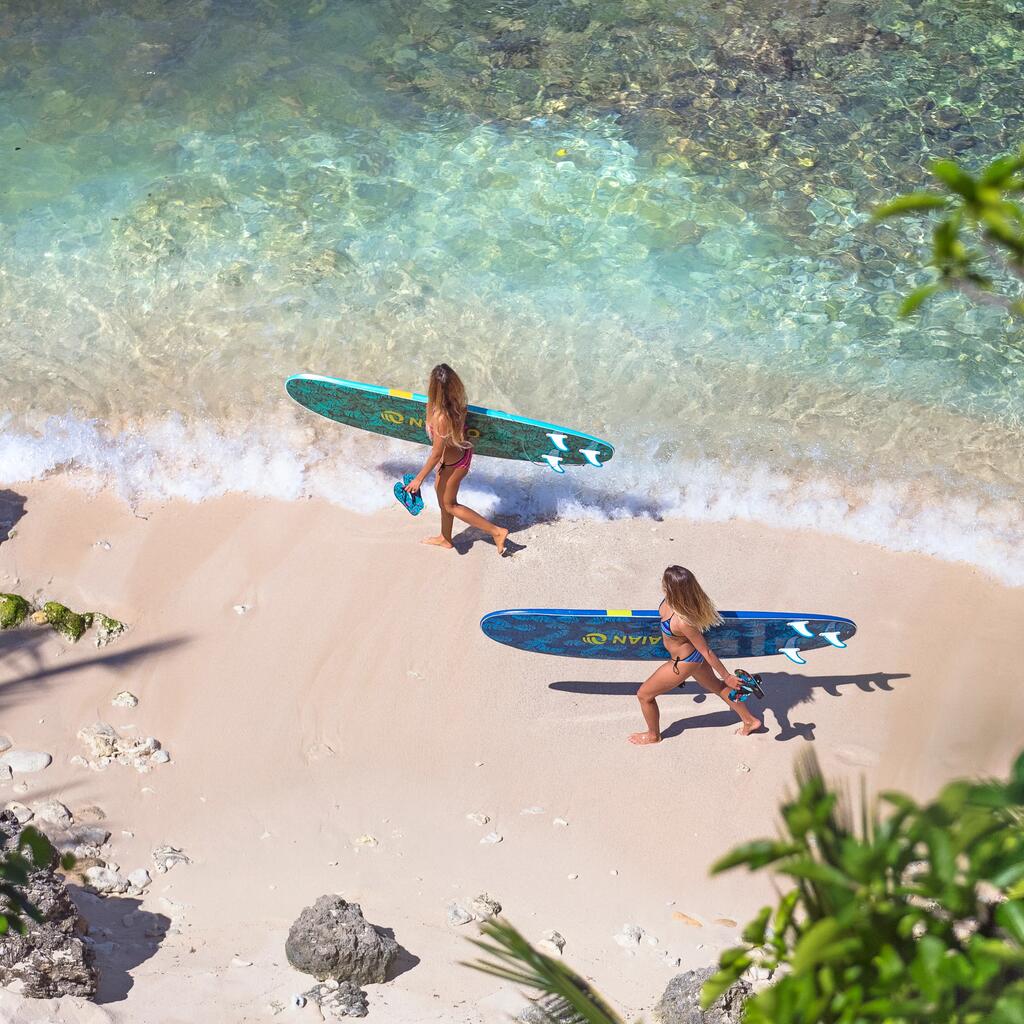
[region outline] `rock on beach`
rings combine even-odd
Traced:
[[[337,895],[323,895],[310,907],[305,907],[290,929],[285,947],[287,959],[293,967],[322,981],[333,979],[358,985],[384,982],[389,968],[398,952],[398,942],[365,920],[360,906]]]

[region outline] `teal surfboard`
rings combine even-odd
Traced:
[[[424,424],[426,395],[312,374],[299,374],[286,380],[287,393],[302,406],[336,422],[401,440],[429,444]],[[545,464],[557,472],[563,472],[565,466],[588,465],[599,467],[612,458],[615,449],[608,442],[568,428],[477,406],[469,406],[466,429],[475,454]]]
[[[661,637],[660,618],[657,610],[596,609],[514,609],[491,612],[480,621],[481,630],[492,640],[522,650],[551,655],[602,660],[666,660],[669,656]],[[704,634],[710,649],[721,658],[748,658],[782,654],[797,664],[804,664],[803,652],[826,647],[844,648],[858,628],[852,620],[838,616],[800,612],[722,611],[723,623]]]

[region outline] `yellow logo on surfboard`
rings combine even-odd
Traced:
[[[608,634],[599,632],[592,632],[582,636],[582,642],[588,645],[604,645],[609,643],[613,645],[643,646],[661,644],[660,636],[654,635],[631,635],[623,633]]]

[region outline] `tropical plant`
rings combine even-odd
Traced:
[[[537,996],[547,1018],[555,1024],[622,1024],[621,1020],[601,998],[589,988],[586,982],[562,962],[535,949],[511,924],[501,919],[494,919],[482,923],[480,930],[484,938],[470,940],[488,956],[463,965],[520,985],[525,990]]]
[[[1024,196],[1024,146],[1019,153],[996,159],[976,175],[952,160],[934,162],[930,170],[941,191],[920,191],[902,195],[874,210],[876,221],[899,216],[941,214],[932,232],[931,266],[933,280],[913,290],[901,306],[901,314],[908,315],[939,290],[957,290],[979,302],[1004,308],[1011,313],[1024,317],[1024,284],[1014,287],[1013,277],[1024,283],[1024,206],[1013,197]],[[1004,286],[1003,291],[996,291],[997,280]]]
[[[30,826],[22,830],[13,849],[5,848],[4,838],[0,832],[0,937],[12,929],[23,934],[27,929],[26,920],[41,921],[39,910],[24,895],[23,889],[33,871],[49,866],[54,863],[55,851],[47,837]],[[66,854],[61,860],[61,865],[66,871],[74,865],[74,857]]]
[[[779,973],[776,981],[744,1004],[745,1024],[924,1024],[1021,1024],[1024,1020],[1024,753],[1005,782],[953,782],[932,803],[920,804],[902,794],[888,793],[872,808],[862,796],[856,817],[844,795],[829,790],[814,759],[806,759],[798,769],[799,793],[782,807],[783,837],[743,845],[713,866],[716,873],[743,865],[754,871],[769,868],[795,882],[775,907],[765,907],[742,933],[746,945],[723,952],[718,973],[704,986],[703,1001],[706,1006],[753,966]]]
[[[769,867],[793,882],[774,907],[765,907],[743,932],[744,945],[722,953],[719,970],[703,988],[703,1006],[708,1007],[734,982],[756,967],[771,973],[773,983],[748,999],[742,1012],[748,1024],[1024,1024],[1024,753],[1005,782],[952,782],[931,803],[921,804],[902,794],[886,792],[872,808],[862,792],[856,822],[849,797],[827,786],[812,755],[797,764],[798,794],[782,806],[783,838],[758,841],[740,847],[713,866],[716,873],[743,865],[755,871]],[[548,1021],[576,1024],[623,1024],[587,983],[559,960],[539,952],[505,920],[492,920],[481,925],[482,938],[473,942],[487,955],[467,965],[516,984],[535,997]]]

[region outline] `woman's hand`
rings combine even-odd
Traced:
[[[724,680],[724,685],[731,690],[739,689],[742,684],[740,679],[736,675],[729,673]]]
[[[411,480],[408,484],[403,487],[405,491],[411,494],[415,494],[419,492],[422,486],[422,478],[418,476]]]

